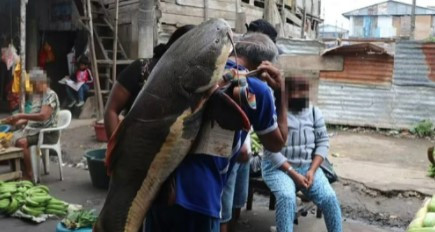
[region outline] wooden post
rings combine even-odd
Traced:
[[[26,61],[26,7],[28,0],[21,0],[20,5],[20,56],[21,70],[20,91],[20,105],[19,110],[22,114],[23,113],[25,109],[25,89]]]
[[[415,13],[416,5],[416,0],[413,0],[412,6],[411,17],[411,28],[410,39],[413,40],[415,39],[415,25],[416,17]]]
[[[236,22],[235,29],[236,33],[240,33],[242,34],[246,32],[246,26],[245,28],[246,19],[246,15],[242,10],[241,4],[241,0],[236,0]]]
[[[281,17],[281,27],[283,35],[283,37],[286,37],[286,33],[285,29],[287,20],[286,19],[286,14],[285,10],[286,0],[282,0]]]
[[[208,0],[204,0],[204,21],[207,21],[209,17],[208,12],[209,6],[209,2]]]
[[[114,32],[113,51],[113,61],[112,74],[113,86],[115,83],[116,79],[116,75],[117,57],[118,39],[118,24],[119,6],[119,0],[116,0],[115,5],[115,13]]]
[[[303,39],[305,36],[305,30],[304,32],[306,21],[306,0],[303,0],[303,14],[302,18],[301,33],[301,38]]]
[[[95,95],[97,99],[97,108],[98,106],[97,115],[97,121],[98,121],[103,118],[104,109],[101,91],[97,60],[95,52],[95,50],[93,24],[91,5],[91,0],[86,0],[88,17],[89,19],[89,23],[90,43],[91,63],[92,67],[94,76],[95,90]]]
[[[154,35],[155,13],[155,0],[139,0],[139,7],[137,16],[138,28],[138,58],[152,58],[153,54],[154,40]]]

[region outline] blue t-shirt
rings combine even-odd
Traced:
[[[211,217],[220,218],[221,204],[221,196],[227,177],[235,161],[241,147],[248,133],[245,131],[235,131],[232,153],[231,159],[206,155],[188,155],[175,171],[176,185],[176,203],[185,208]],[[267,84],[256,78],[247,78],[250,92],[255,94],[257,107],[256,110],[247,107],[243,109],[247,115],[253,127],[257,134],[267,134],[277,128],[277,119],[272,90],[267,85]],[[226,65],[226,69],[236,68],[235,62],[229,60]],[[243,70],[243,67],[236,67]]]

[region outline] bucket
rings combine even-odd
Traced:
[[[10,125],[2,124],[0,126],[0,132],[5,132],[3,133],[10,132],[8,131],[12,128],[11,127]]]
[[[94,126],[97,141],[102,142],[106,142],[108,141],[105,129],[104,124],[100,123],[95,123]]]
[[[104,148],[100,149],[94,149],[86,151],[84,156],[86,157],[89,171],[92,183],[94,187],[104,189],[108,189],[110,177],[107,174],[106,168],[105,165],[105,160],[106,150],[107,149]]]
[[[59,222],[56,227],[56,232],[92,232],[92,228],[81,228],[73,230],[69,229],[64,226],[62,222]]]

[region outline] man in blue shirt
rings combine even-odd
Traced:
[[[159,231],[164,232],[215,232],[219,231],[221,204],[221,197],[224,185],[241,147],[247,135],[248,131],[235,131],[232,153],[230,158],[217,157],[205,154],[188,155],[174,173],[175,179],[175,204],[170,206],[162,205],[154,205],[147,220],[149,229],[153,232]],[[259,69],[262,77],[267,83],[257,78],[248,78],[249,91],[256,96],[256,109],[246,106],[241,106],[266,149],[274,151],[280,151],[287,139],[286,103],[284,82],[278,69],[270,63],[276,60],[278,52],[276,46],[267,36],[257,33],[251,33],[242,37],[236,45],[237,57],[233,53],[227,62],[226,69],[252,70]],[[275,103],[274,94],[276,99]]]

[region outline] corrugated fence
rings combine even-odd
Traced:
[[[416,123],[425,119],[429,119],[435,122],[435,82],[430,79],[433,78],[435,70],[435,51],[435,43],[410,42],[398,42],[396,49],[394,66],[393,83],[389,86],[382,86],[357,84],[350,84],[321,80],[319,88],[318,99],[318,104],[322,111],[328,123],[336,124],[360,126],[368,126],[382,128],[392,128],[397,129],[414,127]]]

